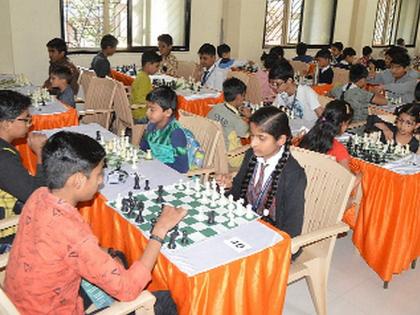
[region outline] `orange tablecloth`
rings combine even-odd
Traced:
[[[111,74],[112,78],[123,83],[126,86],[131,86],[134,80],[132,77],[115,70],[111,70]]]
[[[69,107],[67,111],[63,113],[46,115],[32,115],[32,124],[31,131],[59,128],[62,127],[78,125],[79,123],[77,110],[73,108]],[[20,140],[15,143],[16,150],[17,149],[21,156],[24,165],[30,172],[30,173],[34,174],[36,170],[36,156],[28,146],[25,140]]]
[[[194,114],[205,117],[209,113],[212,108],[210,105],[222,103],[224,102],[224,98],[222,93],[219,97],[213,98],[208,98],[192,100],[187,100],[183,97],[184,96],[178,95],[178,109],[181,109]]]
[[[393,274],[401,272],[409,267],[411,262],[420,255],[420,174],[408,175],[400,175],[377,166],[357,159],[351,159],[351,169],[361,171],[363,175],[362,181],[363,195],[353,234],[353,241],[362,256],[373,270],[385,281],[390,281]]]
[[[158,258],[157,264],[152,273],[152,280],[147,290],[169,290],[177,305],[179,314],[204,314],[208,315],[215,314],[253,314],[281,314],[284,302],[290,264],[290,239],[287,234],[280,232],[285,239],[281,242],[256,254],[230,263],[192,277],[188,277],[162,255]],[[146,245],[147,240],[136,227],[123,218],[114,210],[106,206],[104,196],[98,195],[92,205],[80,208],[81,213],[91,226],[94,233],[98,238],[101,246],[115,248],[124,252],[131,263],[140,257]]]
[[[333,86],[333,84],[319,84],[321,85],[316,85],[312,86],[313,89],[317,94],[322,95],[326,95],[332,90]]]

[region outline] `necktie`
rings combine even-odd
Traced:
[[[269,164],[261,164],[259,172],[259,175],[258,180],[255,186],[254,187],[254,191],[257,198],[261,192],[263,186],[264,178],[264,174],[265,170],[268,165]]]
[[[205,70],[201,81],[201,85],[204,85],[206,83],[208,74],[209,74],[209,71],[207,70]]]

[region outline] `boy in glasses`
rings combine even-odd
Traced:
[[[42,161],[41,154],[42,148],[46,140],[45,136],[40,134],[28,133],[31,123],[31,117],[28,109],[31,104],[31,99],[28,97],[16,92],[8,90],[1,90],[0,93],[0,195],[0,219],[11,217],[14,213],[19,214],[24,204],[33,191],[44,184],[44,178],[41,166]],[[19,153],[12,144],[12,141],[27,137],[28,144],[37,156],[37,171],[35,176],[30,175],[22,164]]]

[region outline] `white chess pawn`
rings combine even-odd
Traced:
[[[211,192],[210,185],[210,182],[207,181],[204,183],[205,188],[205,192],[208,196]]]
[[[153,159],[152,154],[152,153],[151,149],[148,149],[146,153],[145,159],[147,160],[151,160]]]
[[[254,212],[252,208],[252,205],[251,204],[247,204],[246,207],[246,213],[245,215],[246,219],[253,219],[254,217]]]
[[[183,183],[183,179],[180,179],[178,183],[177,188],[178,189],[180,190],[184,188]]]
[[[245,211],[245,209],[243,205],[243,199],[241,198],[236,201],[236,214],[239,216],[243,216]]]
[[[213,208],[217,207],[217,203],[216,201],[217,197],[216,192],[214,192],[211,197],[211,202],[210,206]]]
[[[122,198],[121,193],[118,193],[117,198],[115,202],[115,207],[119,210],[121,210],[122,206]]]
[[[200,184],[200,180],[197,176],[197,178],[195,178],[195,189],[198,193],[201,189]]]
[[[191,193],[190,186],[190,182],[187,181],[185,184],[185,191],[184,191],[187,195]]]
[[[204,204],[208,204],[209,202],[209,200],[206,194],[203,194],[202,198],[201,199],[201,203]]]
[[[213,178],[211,182],[211,186],[213,190],[216,190],[217,188],[217,183],[215,178]]]
[[[228,227],[235,227],[235,225],[236,225],[234,220],[232,216],[230,215],[229,214],[229,219],[228,224],[227,222]]]
[[[220,194],[223,198],[225,195],[225,187],[224,186],[220,186]]]

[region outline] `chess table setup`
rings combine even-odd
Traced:
[[[30,82],[28,78],[23,74],[19,74],[17,75],[12,75],[8,76],[4,75],[5,76],[0,77],[0,90],[18,88],[16,87],[21,87],[25,86],[30,85]]]
[[[366,133],[362,136],[355,135],[350,137],[347,141],[346,144],[349,154],[354,157],[362,159],[362,160],[376,164],[383,165],[387,163],[402,159],[411,153],[408,145],[401,145],[396,143],[392,140],[385,143],[380,142],[381,132],[374,132],[369,134]]]
[[[251,205],[244,207],[243,200],[234,201],[232,194],[225,198],[223,186],[219,192],[214,180],[211,184],[207,181],[205,185],[201,185],[197,178],[192,186],[181,179],[177,184],[165,186],[159,185],[157,190],[151,190],[147,179],[145,183],[144,192],[135,194],[131,191],[123,199],[120,193],[116,200],[107,202],[109,206],[120,212],[125,218],[134,224],[144,233],[146,237],[150,237],[151,232],[165,204],[177,207],[181,207],[187,210],[187,215],[166,237],[165,241],[169,249],[183,248],[200,242],[216,235],[221,234],[238,226],[254,221],[260,217],[252,209]],[[136,188],[140,188],[138,180]]]

